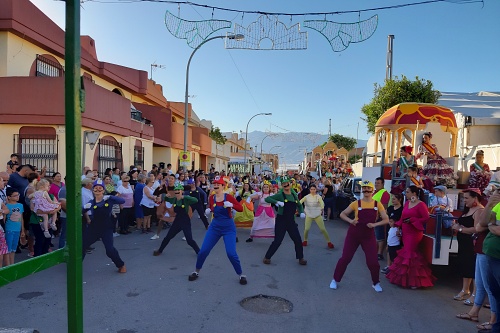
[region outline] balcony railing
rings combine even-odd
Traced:
[[[142,117],[142,112],[134,108],[131,108],[131,119],[133,119],[135,120],[151,126],[151,120]]]

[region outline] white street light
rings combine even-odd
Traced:
[[[184,103],[185,108],[184,112],[185,116],[184,127],[184,152],[187,152],[187,148],[188,122],[188,99],[189,77],[189,69],[191,61],[194,55],[199,48],[206,43],[212,40],[226,38],[231,39],[240,40],[244,39],[244,35],[236,34],[237,35],[218,36],[212,37],[205,40],[196,47],[191,54],[187,64],[186,73],[185,101]]]
[[[261,115],[269,116],[273,114],[271,113],[258,113],[251,117],[247,123],[246,127],[245,138],[245,147],[244,160],[245,170],[247,167],[247,144],[248,128],[250,121],[255,117]]]

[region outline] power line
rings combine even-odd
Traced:
[[[276,16],[282,15],[291,17],[296,16],[315,16],[322,15],[322,16],[365,12],[385,10],[395,9],[413,6],[428,5],[428,4],[448,2],[448,3],[459,4],[482,3],[484,8],[484,0],[431,0],[394,5],[368,8],[352,10],[335,11],[325,12],[310,12],[298,13],[276,12],[270,12],[251,10],[240,10],[231,8],[227,8],[196,3],[188,1],[155,0],[86,0],[86,2],[109,3],[122,3],[120,4],[129,3],[149,2],[156,3],[163,3],[181,5],[181,4],[186,5],[199,7],[228,12],[235,12],[241,14],[277,15]]]

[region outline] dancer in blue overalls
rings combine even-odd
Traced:
[[[275,204],[278,208],[275,225],[275,237],[264,257],[263,262],[265,264],[271,264],[271,258],[279,248],[287,232],[294,243],[296,256],[300,265],[305,265],[308,263],[304,258],[302,241],[295,218],[296,209],[298,210],[301,218],[305,218],[303,207],[299,200],[296,192],[291,189],[290,178],[284,175],[281,179],[282,190],[276,194],[268,197],[264,200],[268,203]]]
[[[114,204],[121,204],[126,203],[124,199],[119,197],[108,195],[104,195],[105,187],[105,184],[100,178],[93,183],[93,191],[94,199],[84,205],[84,220],[86,220],[88,224],[88,229],[84,232],[82,241],[83,259],[84,259],[88,248],[100,238],[105,247],[107,256],[111,259],[118,269],[118,273],[126,273],[126,267],[113,244],[113,235],[115,227],[113,218],[112,217],[112,208]],[[86,213],[89,211],[93,212],[90,216]]]
[[[184,186],[179,182],[174,188],[175,197],[170,198],[166,196],[165,201],[165,206],[171,210],[172,206],[175,213],[175,218],[167,234],[163,240],[159,249],[154,251],[152,255],[156,256],[160,255],[171,240],[182,230],[187,242],[197,254],[200,252],[198,245],[192,236],[191,221],[189,214],[188,216],[189,207],[198,203],[198,199],[188,196],[183,196]]]
[[[189,281],[194,281],[199,277],[199,273],[207,257],[220,238],[223,237],[227,255],[239,277],[239,283],[243,285],[247,285],[247,279],[245,275],[242,275],[242,270],[239,258],[236,249],[236,228],[231,213],[232,208],[239,212],[243,211],[241,204],[232,196],[223,192],[225,183],[222,177],[216,177],[212,183],[215,194],[209,197],[209,208],[206,209],[206,214],[213,213],[213,218],[210,224],[197,259],[195,271],[189,275]]]

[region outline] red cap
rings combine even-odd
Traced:
[[[223,178],[218,176],[219,177],[215,177],[215,178],[212,183],[212,184],[216,184],[225,185],[225,180],[224,182]]]

